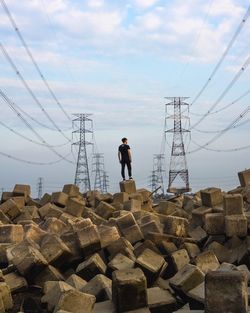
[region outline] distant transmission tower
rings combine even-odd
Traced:
[[[166,104],[166,119],[173,119],[174,123],[173,128],[169,129],[165,129],[165,133],[173,133],[173,137],[170,162],[169,175],[168,192],[178,194],[187,192],[191,190],[189,186],[189,175],[187,165],[186,156],[183,137],[183,133],[189,132],[189,130],[182,128],[182,119],[187,118],[182,115],[182,106],[187,106],[187,109],[189,105],[183,101],[189,97],[167,97],[165,98],[171,100],[171,102]],[[172,108],[170,115],[168,112],[168,108]],[[172,186],[175,180],[176,186]]]
[[[155,170],[153,170],[151,175],[149,177],[149,187],[150,187],[152,192],[157,189],[157,176],[155,172]]]
[[[72,145],[78,145],[79,147],[78,153],[76,170],[75,177],[75,184],[79,187],[82,192],[85,192],[91,190],[90,175],[89,171],[88,158],[87,148],[89,145],[93,145],[93,124],[92,120],[88,117],[92,114],[83,114],[80,113],[76,114],[72,114],[77,117],[73,121],[73,126],[76,130],[72,132],[79,135],[79,140]]]
[[[37,198],[40,199],[41,199],[43,195],[44,179],[41,177],[39,177],[37,183]]]
[[[93,171],[95,174],[94,185],[94,189],[102,192],[102,178],[104,170],[104,157],[102,153],[94,153],[93,156],[93,164],[92,162]]]
[[[155,175],[155,181],[156,187],[154,190],[159,187],[161,187],[157,192],[158,195],[163,195],[164,197],[164,182],[163,178],[165,170],[164,169],[164,158],[165,160],[164,154],[155,154],[153,160],[153,171]]]
[[[103,172],[102,181],[102,189],[103,193],[107,193],[108,192],[109,184],[109,176],[108,176],[106,171]]]

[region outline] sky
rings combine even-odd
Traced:
[[[170,1],[154,0],[85,0],[4,0],[43,75],[67,114],[73,118],[73,113],[90,113],[93,120],[96,152],[104,153],[105,168],[109,176],[111,192],[119,192],[120,166],[117,156],[117,148],[122,137],[127,137],[132,151],[133,176],[138,186],[148,188],[153,162],[153,154],[165,153],[165,189],[169,168],[172,134],[167,132],[164,152],[161,145],[164,127],[166,97],[178,96],[189,97],[186,101],[191,104],[210,76],[240,24],[249,6],[249,2],[245,0],[174,0]],[[0,120],[1,139],[0,152],[23,160],[35,162],[53,162],[66,155],[71,162],[64,161],[51,165],[31,165],[0,155],[0,188],[11,191],[15,183],[26,183],[32,185],[32,193],[35,197],[38,177],[44,177],[44,192],[59,191],[64,183],[73,183],[75,172],[75,150],[66,138],[72,139],[72,123],[62,112],[48,91],[23,47],[6,14],[0,1],[0,35],[2,45],[29,86],[38,101],[33,100],[0,49],[0,87],[10,100],[47,128],[26,117],[28,122],[49,145],[64,145],[50,149],[26,140],[16,135],[13,130],[35,141],[39,141],[0,96],[1,115]],[[249,149],[230,152],[209,151],[203,148],[195,153],[196,143],[203,145],[216,135],[210,131],[224,129],[248,107],[250,96],[249,89],[250,75],[247,61],[249,56],[250,21],[249,17],[215,74],[202,94],[189,108],[191,131],[184,139],[191,186],[193,191],[213,186],[228,190],[238,186],[237,172],[249,167]],[[235,149],[249,144],[249,115],[241,119],[247,123],[229,130],[207,147],[216,150]],[[244,69],[236,81],[231,83],[244,64]],[[51,119],[46,117],[39,104],[43,107]],[[183,121],[183,127],[189,128],[187,120]],[[228,109],[219,110],[235,101]],[[62,132],[55,130],[52,120]],[[213,105],[213,114],[206,114]],[[204,119],[194,128],[201,118],[205,113]],[[89,149],[89,161],[91,164],[91,150]],[[168,127],[172,127],[168,118]],[[231,84],[229,91],[224,91]],[[209,132],[202,133],[196,129]]]

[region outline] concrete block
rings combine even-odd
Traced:
[[[35,224],[27,224],[25,225],[24,226],[24,230],[25,234],[24,238],[33,240],[35,242],[40,245],[40,244],[42,240],[47,234],[47,232],[43,230],[38,226]]]
[[[13,301],[10,288],[9,287],[6,283],[7,282],[0,282],[0,297],[2,300],[4,308],[4,312],[8,310],[12,309],[13,305]]]
[[[14,192],[2,192],[1,201],[1,203],[3,203],[14,196],[13,193]]]
[[[118,253],[108,264],[108,269],[111,273],[112,272],[116,270],[121,270],[130,269],[134,267],[135,263],[135,262],[126,256],[121,253]]]
[[[45,193],[42,197],[39,202],[41,206],[43,206],[48,203],[51,202],[51,195],[47,193]]]
[[[77,197],[79,194],[79,187],[76,185],[71,184],[68,184],[64,185],[64,186],[62,191],[70,197]]]
[[[189,230],[189,236],[193,239],[198,243],[200,243],[204,242],[207,237],[208,236],[206,232],[202,227],[199,226],[191,230]]]
[[[120,193],[115,193],[113,196],[113,202],[115,203],[119,203],[123,204],[125,202],[129,200],[129,196],[128,193],[124,192],[118,192]]]
[[[191,261],[190,260],[188,253],[186,249],[179,249],[181,250],[174,251],[171,255],[171,262],[173,267],[175,271],[176,272],[177,272],[187,264]]]
[[[207,273],[205,281],[205,312],[208,313],[240,313],[248,313],[248,306],[247,283],[247,277],[245,274],[238,271],[211,271]]]
[[[173,216],[166,216],[163,223],[164,225],[164,233],[178,237],[187,237],[188,229],[188,224],[189,224],[187,219]]]
[[[221,244],[215,241],[212,242],[212,243],[208,245],[207,249],[211,251],[213,251],[220,263],[226,262],[230,262],[231,252],[228,248]]]
[[[146,307],[148,302],[146,282],[146,278],[143,273],[141,269],[137,268],[135,269],[117,271],[113,272],[112,279],[112,299],[116,309],[118,313],[124,312],[141,308]]]
[[[126,238],[122,237],[112,243],[106,248],[110,256],[110,259],[112,259],[119,253],[121,253],[125,255],[134,260],[135,258],[133,251],[134,251],[134,247],[131,244]]]
[[[7,224],[5,225],[0,225],[0,243],[18,243],[22,241],[24,237],[24,235],[23,226],[19,225]]]
[[[194,259],[195,257],[201,253],[200,249],[198,245],[193,243],[185,242],[184,245],[184,247],[188,253],[188,254],[190,258],[190,259]]]
[[[162,289],[158,287],[154,287],[152,288],[147,289],[148,301],[148,306],[150,310],[151,313],[172,313],[173,311],[176,307],[176,302],[175,298],[171,295],[169,291]]]
[[[192,224],[196,226],[201,226],[202,228],[205,223],[205,218],[206,214],[211,213],[212,213],[212,208],[206,207],[207,206],[202,206],[197,208],[192,211]]]
[[[116,222],[118,227],[121,232],[124,230],[122,229],[128,228],[136,224],[136,221],[132,213],[128,213],[124,215],[123,215],[120,217],[116,219]]]
[[[213,207],[222,203],[223,200],[222,197],[221,189],[212,187],[200,191],[201,198],[202,204],[203,205],[209,207]]]
[[[141,209],[141,204],[142,204],[140,200],[132,199],[129,200],[125,202],[124,203],[123,209],[129,211],[133,212],[140,211]]]
[[[61,220],[60,220],[56,218],[49,218],[41,225],[42,229],[48,232],[48,233],[60,235],[68,230],[67,229],[65,222],[64,224]]]
[[[99,215],[100,216],[105,219],[108,219],[113,216],[112,215],[115,210],[115,208],[111,205],[103,201],[101,201],[98,205],[95,211],[95,213]]]
[[[243,214],[243,198],[241,194],[227,194],[223,196],[223,208],[224,210],[226,215],[238,215]]]
[[[66,205],[65,212],[77,217],[81,217],[85,208],[85,206],[84,202],[74,198],[69,198]]]
[[[34,284],[38,286],[43,287],[46,282],[49,281],[63,281],[64,279],[64,278],[61,272],[56,268],[50,265],[49,265],[42,270],[42,271],[37,274],[34,280]]]
[[[161,200],[159,203],[159,205],[157,209],[157,212],[164,215],[170,215],[176,211],[177,207],[178,206],[174,203],[170,201],[165,200]]]
[[[217,235],[224,234],[225,232],[225,217],[223,213],[207,213],[205,217],[205,229],[208,235]]]
[[[216,256],[213,251],[205,251],[196,257],[195,261],[196,265],[200,268],[200,270],[206,274],[207,272],[211,270],[215,270],[219,268],[220,264]]]
[[[14,197],[11,197],[11,198],[16,204],[21,211],[24,207],[25,205],[25,197],[23,196],[18,196]]]
[[[29,185],[20,184],[16,184],[13,190],[13,195],[16,196],[23,196],[25,199],[25,201],[28,200],[29,195],[30,197],[31,189]]]
[[[82,291],[83,287],[87,284],[87,282],[79,276],[75,274],[72,274],[70,277],[69,276],[65,282],[71,286],[79,291]]]
[[[105,263],[103,261],[99,254],[95,253],[95,254],[85,261],[79,264],[76,269],[76,274],[81,277],[85,280],[88,281],[92,279],[94,277],[99,274],[101,274],[105,275],[107,267]]]
[[[0,209],[8,218],[12,220],[14,219],[22,213],[22,212],[18,206],[15,202],[14,200],[10,199],[0,205]]]
[[[78,231],[77,234],[78,239],[80,248],[85,257],[91,255],[101,249],[101,243],[99,233],[97,227],[98,226],[93,225],[84,228]]]
[[[238,173],[239,180],[242,187],[246,187],[246,186],[250,185],[250,169],[249,169],[239,172]]]
[[[144,201],[144,198],[142,194],[143,193],[137,192],[135,193],[129,194],[129,199],[127,200],[132,199],[134,199],[142,202],[141,203],[145,202]]]
[[[67,194],[63,192],[54,192],[53,194],[52,192],[51,199],[51,203],[53,203],[60,207],[65,207],[67,203],[68,199],[68,194]]]
[[[101,229],[99,229],[101,243],[101,247],[104,248],[110,245],[110,244],[114,242],[120,238],[120,235],[117,229],[118,228],[114,226],[112,227],[105,227]]]
[[[145,275],[147,279],[147,284],[148,286],[152,286],[152,285],[158,277],[162,269],[166,268],[167,264],[162,256],[149,249],[145,249],[137,258],[136,261],[136,265],[141,268]]]
[[[203,282],[205,277],[204,273],[196,266],[191,264],[187,264],[176,273],[170,280],[170,285],[176,289],[185,292],[189,292],[187,291],[191,290]]]
[[[109,301],[105,301],[101,302],[95,304],[94,308],[93,313],[116,313],[115,307],[113,303],[114,302],[107,300]]]
[[[162,229],[160,223],[158,223],[155,221],[151,221],[149,222],[144,224],[140,226],[140,228],[145,239],[146,237],[147,239],[147,234],[150,232],[158,233],[162,233]]]
[[[96,297],[96,302],[102,302],[108,300],[112,300],[112,283],[111,279],[110,279],[105,276],[101,274],[98,274],[90,280],[81,290],[83,293],[90,294]]]
[[[135,243],[140,241],[144,239],[144,238],[139,226],[136,224],[126,228],[125,227],[122,231],[122,235],[132,244],[136,244]]]
[[[225,217],[225,232],[228,237],[236,236],[240,237],[244,237],[247,236],[247,220],[245,216],[243,215],[230,215]]]
[[[124,181],[120,182],[120,191],[122,192],[126,192],[128,194],[136,193],[136,185],[134,180],[126,180],[128,181]]]
[[[54,217],[59,218],[62,214],[63,213],[61,209],[54,204],[52,204],[49,202],[47,203],[38,209],[39,215],[43,218]]]

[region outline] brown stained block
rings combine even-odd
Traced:
[[[248,304],[247,281],[247,277],[245,274],[238,271],[211,271],[207,273],[205,281],[205,312],[208,313],[247,313],[248,311]]]
[[[160,214],[166,215],[170,215],[175,212],[177,208],[178,208],[176,204],[170,201],[165,200],[161,200],[159,203],[159,205],[157,209],[157,212]]]
[[[18,206],[13,199],[8,199],[7,201],[0,205],[0,209],[8,218],[12,220],[14,219],[22,213],[22,212]]]
[[[70,290],[65,292],[61,295],[61,296],[55,308],[55,312],[58,312],[59,310],[63,310],[76,313],[92,313],[95,302],[95,297],[91,295],[85,294],[76,290]]]
[[[147,289],[148,299],[148,306],[150,310],[151,313],[172,313],[173,311],[176,307],[176,302],[175,298],[171,295],[169,291],[162,289],[158,287],[154,287],[152,288]]]
[[[60,235],[68,230],[67,229],[65,222],[64,224],[61,220],[60,220],[56,218],[49,218],[42,224],[42,228],[49,233],[54,234]]]
[[[212,242],[212,243],[208,245],[207,249],[213,251],[220,263],[226,262],[230,262],[231,258],[231,252],[228,248],[221,244],[215,241]]]
[[[1,201],[1,203],[3,203],[14,196],[13,193],[14,192],[2,192]]]
[[[139,211],[141,210],[142,202],[139,200],[133,199],[131,199],[125,202],[124,203],[123,208],[124,210],[134,212]]]
[[[134,267],[135,263],[135,262],[126,256],[121,253],[118,253],[108,264],[108,269],[111,273],[112,272],[116,270],[121,270],[130,269]]]
[[[7,225],[0,225],[0,243],[18,243],[22,241],[24,237],[24,235],[23,226],[19,225],[5,224]]]
[[[129,196],[128,193],[124,192],[118,192],[120,193],[115,193],[113,196],[113,203],[119,203],[123,204],[125,202],[129,200]]]
[[[20,275],[16,272],[12,272],[5,275],[4,276],[4,280],[9,287],[11,292],[12,293],[17,292],[21,292],[27,289],[28,285],[28,284],[25,278]]]
[[[82,260],[82,253],[80,248],[79,243],[78,237],[76,232],[67,232],[63,234],[62,234],[60,238],[61,238],[63,242],[69,249],[72,255],[72,257],[68,261],[68,265],[70,265],[72,261],[73,262],[80,260]]]
[[[10,288],[6,283],[7,282],[0,282],[0,298],[2,299],[4,310],[1,312],[4,312],[8,310],[12,309],[13,305],[13,301]]]
[[[124,181],[120,182],[120,190],[121,192],[125,192],[129,194],[136,193],[136,185],[134,180],[126,180],[128,181]]]
[[[21,211],[24,207],[25,205],[25,197],[23,196],[18,196],[14,197],[11,197],[11,198],[16,204]]]
[[[225,233],[225,217],[223,213],[207,213],[205,217],[205,229],[208,235],[220,235]]]
[[[107,301],[100,302],[95,304],[94,308],[93,313],[116,313],[116,311],[114,305],[112,301],[109,300]]]
[[[97,226],[96,225],[92,225],[84,228],[78,231],[77,230],[77,234],[79,245],[81,250],[85,256],[91,255],[101,249],[101,244],[100,237]]]
[[[106,248],[110,256],[110,259],[114,258],[116,254],[121,253],[127,256],[132,259],[135,259],[134,252],[133,254],[134,248],[128,240],[123,237],[122,237],[117,240],[113,242]]]
[[[171,254],[170,259],[171,257],[171,262],[175,272],[177,272],[187,264],[191,261],[190,260],[188,253],[186,249],[181,249],[176,251],[175,251]]]
[[[35,285],[42,287],[43,287],[46,282],[49,281],[63,281],[64,279],[64,278],[61,272],[56,268],[50,265],[46,266],[41,272],[37,274],[34,280]]]
[[[76,185],[71,184],[68,184],[64,185],[64,186],[62,191],[70,197],[77,197],[79,194],[79,187]]]
[[[187,237],[188,229],[188,220],[184,218],[173,216],[166,216],[165,215],[164,220],[160,221],[164,224],[164,233],[178,237]]]
[[[192,211],[192,224],[196,226],[201,226],[202,228],[205,223],[205,218],[206,214],[211,213],[212,213],[212,208],[207,207],[203,206],[197,208]]]
[[[141,231],[139,226],[136,224],[134,225],[129,227],[122,230],[122,235],[132,244],[134,244],[144,239],[144,237]]]
[[[51,202],[55,204],[60,207],[65,207],[67,203],[68,199],[68,195],[66,193],[62,192],[54,192],[53,194],[52,192],[51,198]]]
[[[62,209],[55,205],[56,204],[51,204],[50,202],[46,204],[45,205],[38,209],[38,211],[41,217],[44,218],[54,217],[59,219],[63,213]]]
[[[79,276],[75,274],[72,274],[70,277],[69,276],[65,282],[71,286],[79,291],[82,291],[83,287],[87,284],[87,282]]]
[[[209,207],[213,207],[222,203],[223,200],[222,197],[221,189],[213,187],[212,187],[200,191],[201,197],[202,205]]]
[[[167,267],[167,264],[164,259],[161,255],[149,249],[145,249],[138,257],[136,260],[136,265],[141,268],[145,275],[147,279],[147,282],[148,286],[152,286],[152,285],[158,277],[162,269]]]
[[[125,214],[120,217],[116,219],[116,222],[118,227],[121,232],[125,229],[130,227],[134,225],[136,225],[136,221],[132,213],[127,213]]]
[[[81,217],[84,211],[85,207],[85,203],[83,201],[73,198],[69,198],[67,201],[65,212],[70,214],[76,217]]]
[[[51,195],[47,193],[45,193],[39,202],[41,206],[45,206],[44,205],[51,202]]]
[[[244,209],[243,208],[243,198],[241,194],[227,194],[223,196],[223,208],[225,212],[225,215],[238,215],[243,214]]]
[[[220,264],[216,256],[213,251],[205,251],[196,257],[195,261],[196,265],[200,268],[200,270],[206,274],[208,271],[213,270],[217,270],[220,265]]]
[[[230,215],[225,217],[225,232],[228,237],[236,236],[241,237],[246,237],[247,235],[247,218],[243,215]]]
[[[239,172],[238,173],[239,180],[242,187],[246,187],[246,186],[250,185],[250,169],[249,169]]]
[[[99,229],[101,243],[101,247],[104,248],[108,246],[120,238],[120,235],[117,229],[118,228],[114,226],[112,227],[105,227],[101,229]]]
[[[42,240],[47,234],[47,232],[43,230],[37,225],[32,224],[28,224],[24,226],[25,238],[31,239],[32,240],[38,244],[40,244]]]
[[[49,264],[59,267],[68,260],[71,256],[72,255],[70,250],[67,246],[62,240],[61,238],[56,235],[47,235],[41,240],[40,247],[40,251],[45,258]]]
[[[16,196],[23,196],[25,199],[25,201],[28,200],[29,195],[30,197],[31,189],[29,185],[20,184],[16,184],[13,190],[13,195]]]
[[[115,208],[111,205],[103,201],[101,201],[98,205],[95,211],[95,213],[102,217],[104,219],[110,219],[108,218],[112,217],[112,215],[115,210]]]
[[[199,246],[197,244],[185,242],[184,245],[184,247],[188,253],[188,254],[190,258],[190,259],[194,259],[195,257],[201,253]]]
[[[81,291],[84,293],[92,295],[96,297],[96,302],[102,302],[108,300],[112,300],[112,283],[111,279],[110,279],[105,276],[101,274],[98,274],[90,280],[82,289]]]
[[[92,278],[99,274],[103,274],[103,276],[106,272],[107,267],[105,263],[103,261],[99,254],[96,253],[93,255],[87,260],[79,264],[76,270],[76,274],[82,278],[87,281],[91,280]]]
[[[190,290],[194,288],[203,282],[205,276],[203,272],[196,266],[191,264],[187,264],[174,275],[170,280],[170,285],[176,289],[184,292],[188,292]]]
[[[113,272],[112,279],[112,299],[116,309],[117,313],[120,313],[141,308],[146,307],[148,302],[146,282],[146,278],[143,273],[141,269],[137,268],[135,269],[117,271]]]
[[[207,237],[208,236],[206,232],[202,227],[199,226],[189,231],[189,236],[193,239],[197,241],[197,243],[201,243],[204,242],[204,241]]]
[[[11,224],[11,221],[7,215],[5,215],[0,209],[0,223],[5,224]]]
[[[140,228],[145,239],[146,237],[147,239],[147,234],[150,232],[158,233],[162,233],[162,228],[161,230],[160,224],[155,221],[151,221],[147,223],[141,225]]]

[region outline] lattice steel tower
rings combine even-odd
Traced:
[[[104,170],[104,157],[102,153],[96,153],[94,154],[93,155],[93,164],[92,162],[93,171],[95,174],[94,185],[94,189],[102,192],[102,178]]]
[[[182,120],[187,117],[182,115],[182,107],[184,106],[188,109],[189,104],[183,101],[189,97],[165,97],[172,102],[166,104],[166,119],[173,119],[174,123],[173,128],[169,129],[165,129],[165,133],[173,133],[173,139],[172,143],[170,163],[169,172],[168,192],[178,194],[187,192],[191,190],[189,186],[189,175],[187,165],[185,149],[184,144],[183,133],[191,132],[189,130],[182,127]],[[169,115],[168,110],[170,108],[171,113]],[[174,180],[177,185],[173,186]]]
[[[91,190],[90,175],[89,171],[87,147],[93,144],[93,121],[88,117],[92,114],[84,114],[80,113],[76,114],[72,114],[77,117],[73,121],[73,128],[78,128],[72,134],[79,134],[79,140],[72,145],[78,145],[79,147],[78,153],[76,170],[75,177],[75,184],[79,187],[82,192],[85,192]]]
[[[37,183],[37,195],[38,199],[41,199],[43,194],[43,185],[44,181],[42,177],[39,177]]]
[[[156,188],[161,187],[157,192],[158,195],[164,195],[164,182],[163,178],[165,170],[164,169],[164,158],[165,160],[164,154],[155,154],[153,160],[153,171],[155,174],[155,180]]]
[[[102,191],[103,193],[107,193],[108,192],[109,184],[109,176],[108,176],[106,171],[104,171],[102,177]]]

